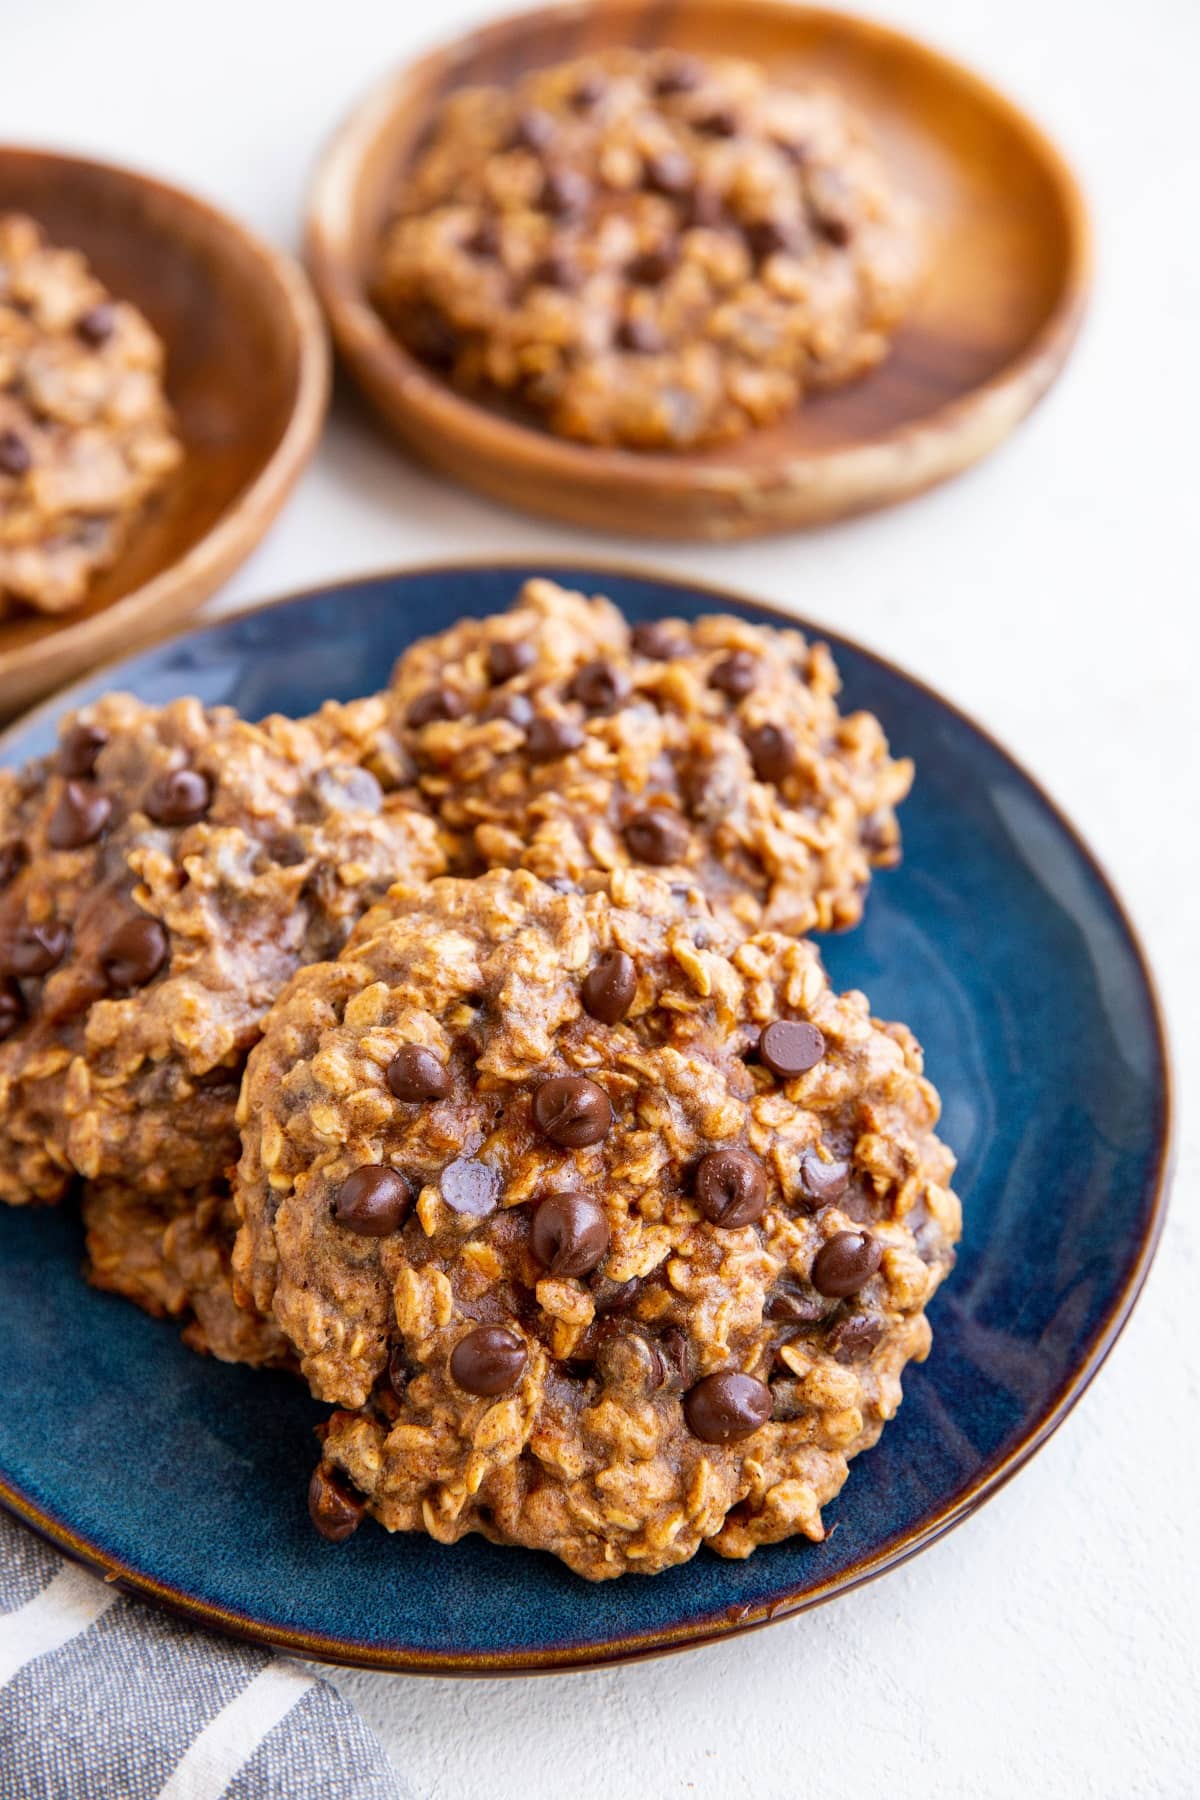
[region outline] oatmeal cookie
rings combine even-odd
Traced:
[[[336,709],[308,723],[273,717],[256,726],[187,698],[158,709],[113,694],[64,721],[57,755],[19,771],[0,772],[0,1198],[14,1203],[58,1199],[73,1176],[128,1183],[149,1194],[196,1188],[220,1176],[239,1155],[234,1112],[242,1065],[268,1006],[299,963],[336,954],[352,924],[401,872],[423,879],[445,866],[434,824],[401,793],[386,798],[343,730],[354,709]]]
[[[235,1298],[230,1261],[238,1219],[227,1187],[220,1183],[204,1189],[153,1195],[120,1183],[91,1183],[85,1187],[82,1210],[87,1242],[86,1274],[93,1285],[125,1297],[151,1315],[187,1320],[183,1336],[191,1348],[229,1362],[257,1365],[285,1365],[291,1361],[290,1347],[278,1327],[243,1307]]]
[[[79,606],[95,573],[113,563],[137,514],[182,457],[163,387],[164,352],[159,339],[136,307],[109,295],[78,251],[49,246],[31,218],[0,214],[0,614],[18,604],[54,614]]]
[[[375,293],[381,309],[413,351],[467,391],[516,399],[563,437],[640,449],[686,449],[736,438],[787,413],[810,391],[846,382],[879,362],[914,295],[921,260],[914,206],[894,191],[862,120],[827,87],[784,88],[747,61],[619,49],[530,74],[510,87],[474,87],[450,95],[399,192],[380,249]]]
[[[461,621],[442,635],[417,642],[401,657],[392,680],[397,732],[419,773],[420,788],[446,828],[460,839],[461,868],[525,866],[544,879],[589,880],[634,863],[698,885],[721,912],[751,927],[764,923],[791,932],[845,928],[858,922],[872,865],[886,868],[900,859],[895,807],[912,784],[912,763],[891,759],[880,723],[870,713],[838,710],[839,678],[828,649],[793,630],[767,629],[730,616],[629,626],[613,605],[534,579],[507,614]]]
[[[249,1061],[239,1112],[244,1148],[234,1190],[243,1221],[233,1260],[241,1289],[285,1331],[317,1396],[336,1403],[309,1498],[315,1523],[330,1537],[348,1536],[366,1506],[391,1530],[423,1530],[448,1543],[470,1532],[551,1551],[589,1579],[686,1561],[703,1542],[733,1558],[793,1533],[822,1538],[821,1510],[900,1404],[900,1370],[930,1348],[925,1306],[951,1265],[961,1223],[949,1152],[934,1134],[939,1104],[908,1029],[875,1022],[861,993],[833,994],[812,944],[767,931],[747,939],[722,928],[697,894],[677,895],[655,876],[618,869],[603,892],[559,893],[524,870],[396,887],[357,927],[338,961],[301,970],[280,998]]]

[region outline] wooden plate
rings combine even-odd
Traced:
[[[329,358],[324,327],[306,280],[296,265],[204,202],[139,173],[39,150],[0,147],[0,210],[24,210],[40,222],[54,242],[83,250],[106,287],[140,307],[167,346],[167,387],[187,453],[184,462],[138,524],[118,562],[96,580],[83,607],[55,618],[25,612],[0,620],[0,711],[11,712],[62,681],[164,630],[210,595],[258,544],[315,447],[327,403]]]
[[[997,445],[1046,391],[1068,354],[1084,310],[1089,271],[1089,235],[1085,206],[1069,169],[1038,128],[985,82],[898,31],[829,11],[754,0],[606,0],[546,8],[492,24],[426,56],[373,91],[339,131],[320,163],[310,200],[307,244],[310,267],[346,364],[379,413],[409,449],[440,470],[499,500],[583,525],[653,536],[727,539],[817,523],[905,498],[967,467]],[[408,355],[370,304],[367,287],[390,192],[438,102],[454,87],[475,82],[511,83],[521,72],[613,44],[660,45],[753,58],[781,78],[828,77],[868,116],[900,183],[923,202],[930,228],[930,273],[922,296],[883,367],[851,387],[814,398],[784,423],[703,453],[631,453],[570,444],[457,395]]]

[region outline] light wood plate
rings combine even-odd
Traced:
[[[662,537],[729,539],[821,522],[906,498],[965,468],[996,446],[1042,396],[1064,363],[1082,319],[1089,277],[1089,233],[1085,206],[1070,170],[1039,129],[986,83],[929,48],[894,30],[829,11],[762,0],[608,0],[538,10],[492,24],[424,57],[370,94],[338,132],[320,163],[310,199],[307,246],[310,268],[346,364],[381,416],[409,449],[439,470],[501,501],[591,527]],[[812,399],[783,423],[703,453],[630,453],[571,444],[456,394],[405,352],[369,302],[369,282],[390,194],[440,99],[458,85],[511,81],[525,71],[614,44],[668,45],[753,58],[780,78],[829,78],[867,115],[900,184],[922,201],[930,229],[930,270],[924,291],[885,364],[855,385]]]
[[[167,388],[186,451],[185,460],[136,526],[116,565],[96,579],[82,608],[56,618],[24,613],[0,620],[0,712],[9,713],[66,679],[159,633],[204,601],[248,555],[268,528],[317,443],[328,397],[329,360],[325,326],[300,268],[205,202],[137,172],[40,150],[0,147],[0,211],[19,209],[38,219],[54,242],[83,250],[111,292],[138,305],[162,338],[167,348]]]

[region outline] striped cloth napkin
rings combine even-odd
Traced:
[[[412,1800],[370,1729],[333,1687],[287,1658],[191,1629],[169,1616],[137,1603],[63,1558],[5,1515],[0,1514],[0,1800]]]

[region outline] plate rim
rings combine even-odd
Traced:
[[[205,194],[134,164],[33,142],[0,140],[0,160],[26,159],[93,171],[154,193],[203,217],[240,245],[273,280],[289,316],[296,343],[296,372],[290,411],[279,436],[263,464],[201,537],[166,566],[95,613],[74,620],[70,612],[60,615],[56,627],[20,647],[0,652],[0,708],[19,707],[57,682],[57,670],[83,668],[92,653],[124,640],[111,661],[120,661],[159,640],[154,621],[164,607],[176,605],[189,617],[245,562],[267,534],[317,450],[331,396],[332,352],[323,311],[301,261]]]
[[[1102,860],[1039,779],[990,730],[920,676],[854,638],[738,588],[637,563],[598,557],[525,554],[429,560],[316,583],[185,626],[98,667],[21,715],[0,732],[0,758],[16,736],[70,706],[78,692],[133,658],[291,604],[388,582],[492,571],[528,571],[540,561],[557,572],[604,580],[611,576],[749,608],[813,636],[829,638],[836,659],[840,646],[907,684],[968,728],[1032,790],[1096,880],[1131,951],[1145,996],[1162,1071],[1150,1210],[1134,1262],[1082,1355],[1051,1401],[1007,1454],[987,1465],[966,1489],[902,1538],[817,1586],[764,1601],[697,1614],[687,1622],[554,1649],[457,1653],[402,1650],[306,1629],[273,1627],[240,1612],[195,1597],[113,1556],[19,1489],[0,1469],[0,1504],[71,1558],[132,1597],[148,1600],[189,1621],[239,1639],[330,1664],[407,1675],[490,1678],[581,1671],[674,1654],[759,1630],[785,1617],[796,1617],[875,1580],[914,1557],[975,1513],[1032,1459],[1080,1401],[1120,1337],[1139,1299],[1161,1240],[1175,1165],[1177,1112],[1174,1058],[1158,981],[1141,934]]]
[[[389,329],[353,265],[348,236],[359,176],[382,120],[397,110],[398,98],[428,69],[454,69],[483,42],[555,16],[568,24],[599,8],[637,10],[639,0],[547,0],[465,27],[398,65],[359,94],[319,148],[304,203],[304,258],[341,358],[357,390],[410,457],[513,511],[619,533],[631,528],[612,519],[606,491],[640,505],[673,506],[670,524],[632,527],[642,539],[736,542],[801,529],[904,502],[969,469],[994,451],[1048,393],[1068,361],[1088,312],[1095,260],[1093,225],[1084,186],[1056,140],[1018,100],[937,43],[888,20],[828,5],[751,0],[759,12],[848,31],[922,60],[1021,135],[1036,153],[1063,210],[1064,257],[1054,305],[1025,345],[995,373],[915,419],[872,432],[850,444],[789,453],[767,488],[752,482],[753,503],[746,502],[744,472],[718,453],[705,466],[692,466],[686,453],[644,453],[559,439],[451,388],[411,355]],[[520,472],[526,497],[515,499],[498,484],[511,468]],[[687,0],[699,10],[719,0]]]

